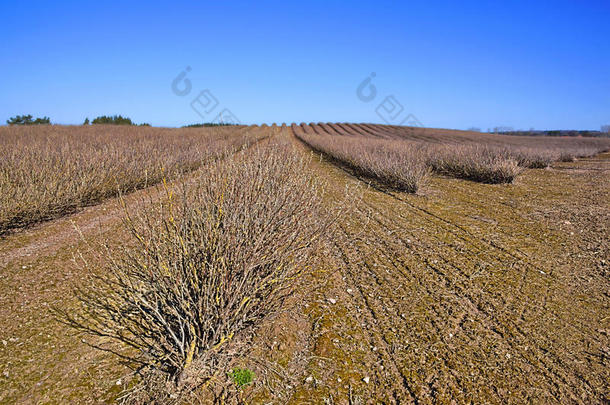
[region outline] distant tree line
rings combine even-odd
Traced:
[[[143,126],[151,126],[147,123],[135,124],[130,118],[121,116],[122,115],[107,116],[99,116],[95,118],[91,122],[91,124],[120,125],[125,125],[136,126],[134,125]],[[89,125],[90,123],[88,116],[84,121],[83,125]]]
[[[494,131],[494,133],[503,135],[524,136],[536,136],[567,137],[610,137],[610,131],[604,131],[602,126],[602,131],[586,130],[525,130],[498,131]]]
[[[12,117],[6,121],[8,125],[47,125],[51,124],[49,117],[37,118],[33,120],[33,115],[29,114],[27,115],[19,115]]]
[[[90,122],[87,117],[82,125],[97,124],[126,125],[151,126],[147,123],[135,124],[131,119],[120,115],[115,115],[113,116],[100,116],[94,119]],[[9,125],[51,125],[50,117],[35,118],[30,114],[25,115],[17,115],[5,121]]]
[[[512,132],[515,130],[511,127],[503,126],[498,126],[500,127],[495,127],[491,129],[488,129],[488,132],[498,134]]]

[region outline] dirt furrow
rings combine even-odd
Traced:
[[[394,383],[392,387],[392,394],[396,401],[400,402],[408,399],[417,403],[417,399],[413,389],[404,375],[400,370],[397,364],[391,349],[385,336],[385,331],[379,328],[380,319],[385,319],[387,314],[380,313],[371,303],[371,299],[370,295],[365,293],[364,285],[358,281],[358,276],[368,269],[363,269],[362,257],[355,260],[350,257],[352,255],[358,255],[359,252],[352,250],[351,244],[347,245],[335,244],[336,252],[339,253],[341,263],[349,287],[355,288],[357,292],[357,301],[361,304],[356,304],[358,309],[364,308],[364,311],[357,311],[364,328],[367,332],[372,351],[378,353],[378,356],[385,368],[389,369],[392,377],[390,381],[402,382],[402,386]],[[343,236],[350,236],[344,231]]]
[[[375,189],[368,191],[374,197],[363,199],[362,211],[370,210],[378,231],[359,237],[354,233],[348,234],[347,239],[372,244],[379,240],[384,242],[373,249],[359,254],[364,257],[374,257],[382,261],[376,266],[366,265],[355,280],[361,285],[366,295],[368,289],[384,287],[386,297],[392,297],[392,289],[399,288],[394,281],[416,268],[409,258],[410,266],[396,266],[397,260],[382,262],[388,257],[415,256],[415,261],[423,262],[428,271],[416,277],[426,276],[429,288],[421,294],[435,296],[434,289],[448,294],[471,312],[478,321],[468,339],[473,340],[482,332],[476,328],[484,328],[490,336],[485,344],[496,348],[485,357],[488,363],[498,362],[501,356],[509,356],[500,362],[507,373],[504,377],[513,382],[512,387],[494,388],[497,397],[509,398],[510,388],[514,395],[523,384],[534,388],[520,390],[520,398],[580,401],[584,398],[598,397],[603,388],[599,372],[590,380],[577,364],[583,360],[583,352],[565,356],[571,349],[566,346],[559,346],[561,339],[554,341],[553,334],[544,329],[557,324],[555,317],[567,319],[570,315],[547,308],[550,288],[563,288],[542,272],[552,263],[532,263],[530,258],[515,253],[510,249],[490,243],[462,225],[457,225],[426,208],[404,203],[407,196],[394,197]],[[400,325],[396,321],[396,309],[400,304],[388,298],[369,302],[372,309],[394,327]],[[587,335],[587,324],[577,317],[574,324],[563,328],[562,334],[570,334],[597,347],[602,343]],[[443,308],[440,312],[432,310],[431,317],[448,317],[449,308]],[[554,323],[536,326],[537,318],[542,317]],[[451,325],[463,325],[468,316],[463,315]],[[486,376],[483,380],[501,381],[502,377],[497,375],[493,378]],[[508,285],[515,294],[507,294],[504,290]],[[434,321],[428,320],[431,329],[435,330]],[[363,223],[353,226],[361,232]],[[417,276],[405,278],[405,283]],[[452,357],[446,353],[439,358]],[[409,247],[415,252],[404,252]],[[384,254],[384,249],[392,253]]]
[[[448,266],[447,270],[442,270],[439,263],[433,263],[434,259],[418,254],[421,260],[425,260],[430,268],[436,271],[445,281],[446,285],[456,289],[457,294],[466,298],[473,306],[496,324],[495,329],[504,330],[503,338],[511,342],[515,342],[520,345],[530,345],[540,352],[544,352],[543,348],[536,343],[538,340],[549,341],[553,337],[547,335],[539,336],[531,330],[526,334],[519,322],[515,322],[513,316],[515,309],[509,306],[502,300],[502,296],[498,296],[499,302],[494,304],[497,300],[484,292],[484,295],[473,295],[468,287],[467,276],[461,269],[473,266],[470,262],[456,261],[456,255],[447,255],[436,253],[436,257],[440,258],[444,265]],[[575,370],[570,370],[554,353],[550,352],[543,356],[539,356],[536,362],[542,361],[544,365],[543,372],[547,370],[554,370],[556,378],[561,378],[568,368],[574,378],[584,383],[588,391],[593,389],[582,373]],[[396,224],[396,216],[390,224],[387,215],[374,216],[382,228],[387,228]],[[582,341],[589,337],[581,332],[580,328],[573,327],[573,333],[577,333]],[[516,298],[522,301],[528,295],[521,295]],[[428,253],[432,248],[428,246],[424,252]],[[532,294],[538,288],[534,284]],[[500,265],[502,261],[498,260],[495,265]],[[502,314],[501,321],[496,314]],[[551,365],[548,361],[554,361],[555,365]],[[544,315],[539,311],[536,315]],[[536,301],[531,305],[536,306]]]
[[[466,297],[452,289],[452,284],[447,277],[430,278],[430,273],[434,272],[440,275],[444,275],[443,271],[429,262],[426,258],[418,257],[423,266],[412,262],[410,266],[392,264],[390,257],[404,256],[404,244],[400,244],[403,252],[389,249],[389,241],[384,239],[382,234],[386,227],[379,227],[379,232],[374,239],[369,233],[367,240],[384,242],[378,245],[369,243],[371,250],[359,254],[363,257],[375,257],[376,264],[366,266],[366,272],[359,272],[360,284],[366,288],[375,288],[368,293],[373,302],[377,296],[378,304],[370,303],[384,314],[379,316],[391,329],[399,332],[395,339],[417,342],[422,339],[445,345],[458,333],[452,333],[448,325],[456,308],[469,309],[470,316],[478,325],[488,329],[485,333],[491,335],[491,341],[485,345],[496,346],[496,351],[504,353],[518,353],[518,351],[506,344],[504,336],[487,321],[488,316]],[[401,334],[405,316],[404,310],[414,304],[401,300],[394,294],[406,285],[412,285],[415,279],[424,277],[425,283],[418,283],[418,289],[412,292],[411,298],[421,295],[416,301],[426,302],[427,306],[423,310],[426,314],[423,335]],[[446,363],[441,369],[449,370],[448,364],[457,364],[457,359],[453,358],[451,349],[435,347],[436,356],[427,361]],[[427,378],[442,372],[437,369],[428,369],[423,374]],[[468,341],[473,342],[478,337],[480,343],[481,328],[473,335],[466,336]],[[410,370],[422,369],[415,364],[411,363],[403,369]],[[463,392],[461,387],[453,391],[449,397],[457,397],[459,392]],[[430,392],[422,392],[419,397],[426,398]],[[423,268],[423,272],[411,273],[418,267]],[[424,386],[423,381],[419,379],[418,386]],[[491,355],[497,358],[497,352]],[[358,246],[351,248],[358,251]],[[456,381],[448,381],[456,385]],[[387,257],[387,261],[381,260]]]

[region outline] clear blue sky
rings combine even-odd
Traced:
[[[0,6],[3,21],[0,27],[0,120],[22,113],[50,116],[53,122],[81,124],[85,117],[119,113],[152,125],[173,126],[202,121],[189,104],[206,88],[220,101],[217,110],[228,107],[243,123],[302,122],[382,122],[375,109],[390,94],[426,126],[452,128],[507,126],[525,129],[598,129],[601,124],[610,124],[610,1],[412,1],[311,1],[303,2],[239,1],[154,2],[1,1]],[[188,66],[192,68],[186,77],[193,83],[190,95],[178,96],[171,91],[172,80]],[[377,98],[365,103],[356,96],[357,86],[373,71]]]

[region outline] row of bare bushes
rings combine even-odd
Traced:
[[[398,127],[374,125],[348,125],[327,124],[300,125],[293,124],[292,128],[295,135],[313,149],[327,155],[361,175],[374,178],[401,191],[416,192],[429,171],[452,177],[493,184],[510,183],[526,168],[545,168],[555,161],[571,161],[576,158],[592,156],[610,148],[609,140],[593,139],[550,139],[548,145],[543,140],[526,137],[511,137],[481,134],[479,138],[453,133],[459,131],[449,131],[449,135],[434,132],[427,138],[422,134],[428,129]]]
[[[429,172],[425,158],[421,151],[415,144],[402,141],[388,141],[359,137],[347,137],[326,135],[308,134],[303,131],[297,126],[293,124],[293,131],[296,136],[314,150],[328,156],[351,169],[359,175],[376,179],[398,190],[415,193],[425,180]]]
[[[470,145],[426,145],[422,147],[427,164],[437,173],[452,177],[490,184],[511,183],[522,170],[514,158],[501,149],[486,146]]]
[[[487,183],[510,183],[520,171],[516,161],[496,148],[480,147],[469,145],[452,146],[419,142],[373,138],[358,136],[340,136],[308,134],[293,125],[295,135],[313,149],[327,155],[361,175],[379,180],[380,182],[398,190],[413,193],[421,187],[430,171],[445,175]]]
[[[106,338],[130,347],[132,351],[121,356],[147,371],[144,383],[165,374],[165,388],[159,391],[139,390],[139,402],[149,403],[142,395],[163,396],[189,386],[210,377],[218,368],[218,360],[233,337],[258,324],[260,320],[280,309],[284,298],[294,289],[307,265],[315,245],[331,223],[333,214],[323,211],[321,201],[324,186],[307,168],[308,162],[288,145],[274,143],[270,145],[258,145],[248,151],[214,163],[188,181],[166,188],[162,201],[127,215],[126,225],[132,237],[132,243],[120,250],[109,250],[108,267],[103,271],[92,269],[91,283],[80,291],[80,310],[62,314],[64,321],[85,333]],[[160,396],[155,401],[165,402]]]
[[[559,161],[569,162],[575,159],[589,157],[610,150],[610,139],[586,137],[511,136],[465,131],[429,128],[421,128],[375,125],[368,124],[364,126],[370,131],[376,131],[389,139],[416,140],[431,143],[457,145],[482,145],[503,150],[505,154],[509,155],[518,162],[520,166],[528,168],[543,168],[549,166],[552,162]]]
[[[200,167],[202,163],[257,138],[255,129],[239,128],[166,129],[159,128],[96,125],[91,127],[75,126],[52,126],[0,127],[0,236],[12,229],[60,216],[118,193],[119,190],[128,191],[157,183],[163,176],[168,177]]]

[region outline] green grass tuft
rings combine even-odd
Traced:
[[[252,383],[254,378],[254,373],[250,370],[246,368],[234,368],[229,374],[230,376],[238,387],[241,388]]]

